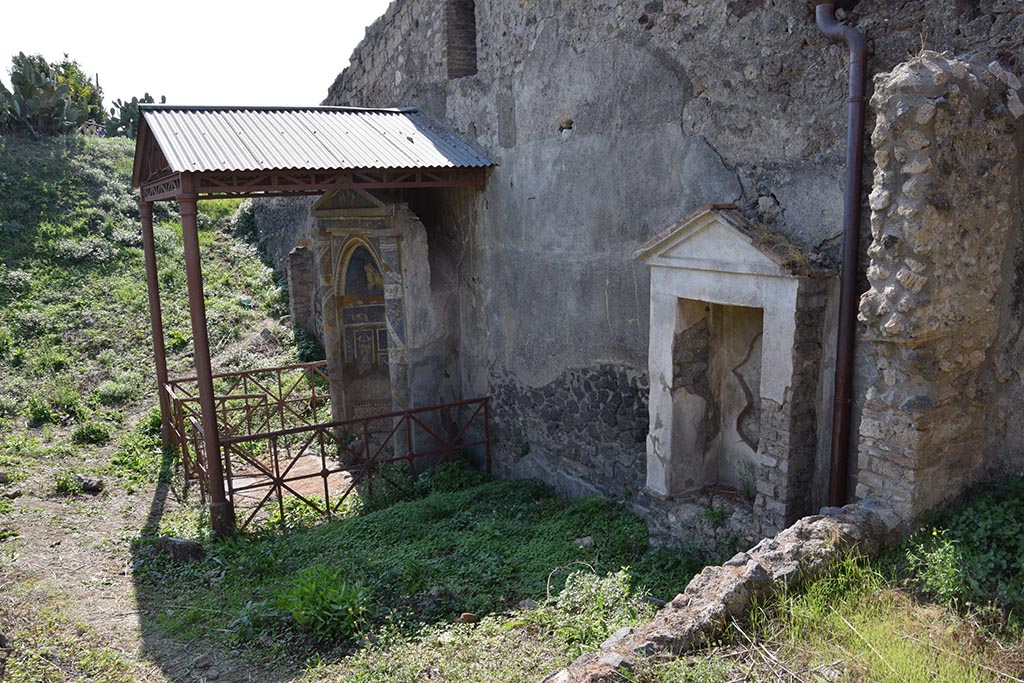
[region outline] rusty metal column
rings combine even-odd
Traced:
[[[144,256],[152,333],[158,395],[161,414],[161,437],[163,445],[167,447],[171,445],[171,423],[172,417],[169,397],[165,388],[168,380],[160,298],[153,228],[153,206],[151,202],[141,201],[139,205],[142,232]]]
[[[192,174],[183,173],[179,203],[182,227],[187,284],[194,351],[194,359],[199,395],[208,480],[207,488],[210,498],[210,519],[213,530],[219,536],[226,536],[235,530],[234,512],[230,502],[226,499],[221,458],[221,451],[215,402],[198,237],[197,214],[197,202]]]

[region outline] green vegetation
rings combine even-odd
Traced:
[[[0,426],[6,434],[35,434],[48,448],[58,445],[84,456],[109,442],[121,443],[126,431],[125,418],[153,400],[148,314],[136,201],[129,189],[132,143],[77,136],[38,140],[7,134],[0,141],[0,239],[0,397]],[[280,307],[281,295],[270,272],[249,248],[222,234],[218,228],[238,204],[231,201],[200,203],[204,228],[201,232],[212,348],[226,350],[247,327],[262,321],[262,306]],[[181,255],[180,231],[166,205],[159,205],[156,239],[166,335],[172,350],[171,373],[188,372],[191,334]],[[254,361],[242,348],[224,357],[224,365],[246,366]]]
[[[54,135],[74,130],[90,119],[97,123],[103,123],[104,114],[101,89],[90,79],[76,62],[69,59],[67,54],[61,62],[48,63],[41,55],[26,56],[23,52],[13,57],[10,72],[12,91],[0,84],[0,126],[13,123],[37,135]]]
[[[136,139],[141,119],[139,108],[139,104],[155,103],[154,99],[147,91],[142,98],[133,97],[130,101],[115,100],[109,111],[105,128],[107,137],[114,137],[121,136]],[[166,97],[160,97],[160,104],[166,103]]]
[[[1024,477],[1009,477],[998,482],[980,487],[963,506],[942,516],[902,545],[896,559],[904,562],[897,568],[903,584],[955,610],[975,615],[987,622],[1018,630],[1024,625]]]
[[[649,661],[629,679],[635,683],[676,683],[680,681],[785,680],[813,681],[836,680],[924,683],[934,681],[971,683],[976,681],[1019,680],[1024,676],[1024,628],[1021,618],[1024,523],[1024,477],[1011,477],[977,488],[964,505],[935,518],[933,522],[873,562],[851,557],[834,573],[794,592],[785,592],[767,599],[742,623],[735,624],[711,652],[669,663]]]
[[[309,654],[353,644],[364,637],[395,643],[416,640],[465,612],[481,616],[508,611],[525,598],[546,603],[544,609],[504,620],[510,629],[528,629],[544,635],[550,646],[573,657],[594,646],[623,624],[635,624],[653,612],[644,598],[652,587],[674,586],[656,597],[669,599],[698,567],[682,554],[649,549],[644,523],[614,502],[592,497],[560,501],[539,483],[526,481],[491,481],[466,466],[456,463],[440,467],[417,479],[411,498],[366,505],[382,508],[342,521],[283,534],[268,532],[242,535],[213,545],[201,563],[180,565],[154,553],[150,536],[136,545],[135,572],[145,602],[152,605],[156,630],[177,638],[224,639],[227,646],[248,647],[256,640],[275,654],[297,647]],[[594,539],[593,547],[581,548],[573,541],[586,535]],[[170,601],[178,607],[171,614],[159,607]]]

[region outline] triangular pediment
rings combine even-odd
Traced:
[[[316,202],[313,208],[314,213],[320,211],[354,210],[363,212],[377,210],[383,211],[386,205],[367,191],[355,189],[344,189],[327,193]]]
[[[694,270],[766,274],[792,277],[807,270],[808,264],[798,249],[785,237],[750,225],[734,205],[705,205],[684,216],[650,239],[634,253],[636,258],[653,266],[684,268]]]

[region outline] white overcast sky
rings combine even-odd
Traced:
[[[278,1],[199,0],[87,3],[53,0],[37,5],[35,1],[13,0],[0,9],[0,79],[9,87],[10,57],[18,53],[41,54],[49,61],[57,61],[66,53],[92,75],[98,74],[108,110],[113,99],[127,99],[148,92],[155,96],[166,95],[168,103],[194,105],[318,105],[371,23],[386,10],[390,0]]]

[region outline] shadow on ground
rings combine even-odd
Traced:
[[[146,653],[173,680],[211,679],[210,672],[225,681],[284,681],[296,677],[308,659],[336,663],[356,650],[365,633],[391,626],[408,635],[431,625],[453,623],[512,609],[525,600],[540,602],[559,592],[570,574],[580,570],[602,574],[629,566],[635,585],[666,601],[687,582],[700,565],[684,554],[650,549],[645,523],[616,502],[594,497],[560,501],[542,483],[524,480],[492,480],[463,464],[449,463],[414,481],[408,490],[362,496],[362,507],[349,518],[317,526],[247,532],[206,546],[205,556],[195,561],[174,560],[157,550],[157,533],[176,528],[172,518],[198,513],[195,489],[171,483],[172,460],[168,458],[145,525],[133,546],[133,575]]]

